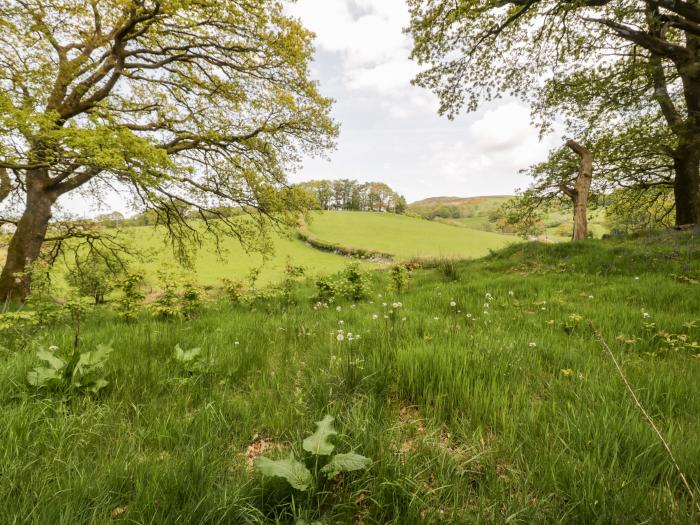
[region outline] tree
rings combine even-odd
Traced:
[[[585,239],[588,234],[587,216],[589,193],[592,180],[593,164],[593,157],[591,151],[580,144],[573,140],[568,140],[566,146],[572,150],[580,159],[580,167],[573,186],[563,183],[559,186],[563,193],[571,199],[573,206],[573,215],[574,213],[572,240],[576,241]]]
[[[203,235],[229,234],[251,243],[270,221],[293,221],[306,204],[299,192],[287,186],[285,172],[297,163],[302,153],[316,154],[332,146],[337,129],[329,116],[331,101],[321,96],[307,71],[312,52],[312,36],[298,21],[285,15],[282,3],[274,0],[5,0],[0,5],[0,168],[14,180],[11,191],[22,210],[17,229],[8,246],[7,259],[0,278],[0,299],[21,299],[29,292],[30,278],[16,276],[40,256],[57,199],[76,190],[99,198],[100,190],[108,185],[131,191],[136,205],[156,213],[159,223],[166,226],[177,253],[184,258]],[[215,211],[221,206],[241,205],[254,220],[223,216]],[[201,218],[201,224],[193,224],[182,210]]]
[[[452,117],[462,109],[474,110],[480,101],[492,99],[504,93],[520,96],[533,102],[543,129],[548,127],[553,115],[563,109],[566,117],[578,113],[586,125],[611,132],[619,124],[645,122],[651,117],[672,136],[663,153],[672,160],[676,218],[677,224],[700,223],[700,7],[691,0],[583,0],[575,3],[564,0],[506,0],[502,2],[433,0],[409,0],[412,33],[416,42],[412,57],[431,67],[417,77],[416,83],[437,92],[441,100],[441,112]]]

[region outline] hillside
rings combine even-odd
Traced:
[[[144,308],[133,323],[122,322],[109,307],[85,311],[80,332],[85,350],[110,341],[114,349],[104,371],[107,386],[97,395],[39,390],[26,383],[27,372],[37,365],[36,349],[69,349],[75,336],[69,322],[49,323],[26,351],[0,351],[0,457],[4,475],[0,477],[0,503],[7,523],[201,523],[299,523],[370,524],[401,523],[626,523],[695,524],[698,517],[661,445],[636,408],[615,369],[588,326],[589,319],[609,345],[645,407],[656,420],[693,489],[700,489],[699,421],[700,345],[699,311],[700,231],[577,243],[513,245],[484,259],[413,271],[408,290],[394,292],[390,272],[372,272],[370,295],[361,301],[337,296],[331,305],[316,302],[313,283],[301,283],[287,303],[275,297],[250,304],[205,303],[191,320],[158,320]],[[292,453],[313,469],[319,465],[301,445],[325,414],[335,417],[334,453],[354,452],[370,459],[369,468],[324,478],[304,492],[292,489],[283,478],[264,477],[255,468],[255,458],[285,459]],[[176,346],[202,351],[200,359],[184,363],[174,358]]]
[[[351,248],[388,253],[398,260],[405,260],[416,257],[432,258],[439,257],[464,258],[476,258],[487,254],[491,251],[518,241],[516,237],[455,227],[403,215],[361,212],[325,212],[315,215],[308,228],[312,234],[322,241]]]

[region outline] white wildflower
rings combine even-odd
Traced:
[[[345,337],[342,333],[338,333],[336,337],[337,341],[342,342],[345,338]]]
[[[342,308],[340,305],[336,307],[336,311],[340,312],[342,309]]]
[[[530,348],[534,348],[538,345],[534,342],[530,342],[529,345]]]
[[[378,319],[378,314],[373,314],[372,317],[373,321],[374,320]]]
[[[455,301],[451,301],[450,304],[450,306],[454,308],[455,306],[456,308],[457,304]]]

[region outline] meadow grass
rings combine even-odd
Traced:
[[[109,386],[97,397],[51,394],[28,387],[25,374],[37,363],[32,350],[50,345],[69,346],[74,335],[71,326],[53,326],[42,331],[25,352],[0,351],[0,523],[293,523],[298,519],[328,523],[624,523],[693,524],[700,520],[662,448],[637,411],[610,362],[592,336],[587,319],[604,335],[645,407],[656,420],[699,498],[700,494],[700,349],[692,345],[700,339],[700,244],[697,232],[559,245],[520,244],[480,260],[414,271],[408,291],[392,292],[388,271],[372,272],[373,294],[366,301],[316,304],[310,284],[302,284],[294,290],[295,305],[261,301],[250,307],[212,301],[191,321],[158,321],[144,311],[135,324],[122,323],[107,307],[90,312],[81,325],[82,348],[111,341],[115,349],[108,366]],[[266,442],[270,458],[302,453],[299,444],[325,414],[336,416],[338,450],[351,450],[374,459],[369,471],[344,475],[307,494],[291,491],[282,481],[265,479],[247,469],[249,446]],[[190,374],[172,359],[174,345],[202,348],[207,360],[202,370]],[[338,340],[338,330],[360,336]]]
[[[342,212],[333,211],[315,215],[313,220],[309,225],[309,231],[321,240],[351,248],[392,254],[398,260],[406,260],[417,257],[447,257],[474,258],[486,255],[492,250],[500,249],[509,244],[519,242],[516,237],[467,229],[458,229],[436,222],[401,215],[364,212]]]

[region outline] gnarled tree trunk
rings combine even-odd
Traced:
[[[574,226],[572,240],[575,241],[584,239],[588,236],[587,213],[588,199],[592,180],[593,158],[591,151],[581,145],[573,140],[568,140],[566,145],[576,153],[580,159],[580,169],[573,188],[569,187],[564,184],[560,185],[561,190],[572,200],[574,212]]]
[[[39,256],[46,234],[51,216],[51,209],[58,196],[56,192],[46,188],[40,177],[27,177],[28,182],[27,189],[25,210],[9,243],[5,264],[0,275],[0,301],[23,301],[29,292],[30,286],[30,276],[25,273],[28,268]]]

